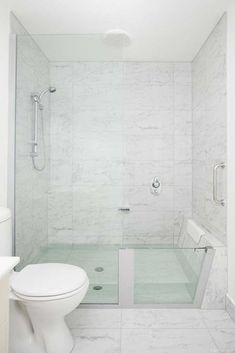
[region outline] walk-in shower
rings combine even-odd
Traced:
[[[45,139],[44,135],[45,131],[44,130],[43,111],[44,107],[42,103],[42,100],[45,94],[49,93],[53,93],[57,91],[55,87],[49,87],[39,92],[41,93],[33,93],[32,92],[31,97],[34,107],[34,133],[32,141],[32,150],[31,154],[33,166],[37,171],[41,171],[45,169],[46,164]],[[42,146],[43,154],[42,161],[42,165],[38,166],[36,162],[36,157],[38,157],[38,148],[39,148],[38,144],[39,138],[38,140],[39,126],[39,116],[40,114],[41,122]]]
[[[16,113],[15,126],[15,253],[21,257],[21,268],[29,263],[60,262],[77,265],[85,269],[90,279],[90,288],[84,301],[86,305],[111,305],[115,307],[156,306],[184,306],[198,307],[211,295],[214,301],[221,302],[225,289],[216,278],[222,267],[215,264],[214,271],[210,274],[212,260],[224,258],[224,235],[226,231],[226,202],[213,202],[213,191],[217,201],[226,199],[225,181],[226,168],[217,168],[213,183],[213,169],[215,164],[226,163],[226,137],[224,105],[225,94],[224,85],[217,88],[218,82],[215,78],[220,77],[220,82],[225,81],[223,45],[219,55],[212,47],[224,38],[225,23],[223,19],[206,48],[201,51],[193,62],[171,62],[137,61],[128,56],[130,46],[106,45],[103,35],[17,35]],[[192,218],[203,231],[199,238],[187,233],[187,221]],[[43,109],[43,118],[39,119]]]

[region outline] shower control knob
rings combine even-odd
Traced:
[[[154,180],[152,183],[152,187],[156,189],[160,187],[161,184],[160,184],[159,180]]]
[[[154,177],[151,184],[151,192],[156,195],[159,195],[161,191],[161,183],[158,177]]]

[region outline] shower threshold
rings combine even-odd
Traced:
[[[87,273],[90,280],[90,284],[88,292],[83,301],[83,306],[101,307],[200,307],[214,254],[214,249],[186,249],[167,247],[163,247],[155,245],[150,246],[132,245],[124,248],[119,245],[69,244],[52,244],[42,248],[38,256],[31,262],[36,263],[55,262],[72,264],[82,267]]]

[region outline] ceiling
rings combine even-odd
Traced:
[[[28,0],[9,0],[12,10],[28,31],[33,34],[42,34],[42,36],[36,36],[35,39],[50,60],[96,60],[97,56],[101,59],[119,59],[149,61],[192,61],[199,49],[223,14],[231,0],[120,0],[116,1],[110,0],[42,0],[38,1]],[[105,32],[117,28],[121,29],[129,33],[131,38],[131,45],[123,48],[107,46],[102,39]],[[73,36],[65,36],[65,34],[80,34]],[[54,34],[48,37],[44,34]]]

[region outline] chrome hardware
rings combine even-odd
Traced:
[[[224,206],[225,204],[225,200],[223,199],[218,199],[218,169],[224,169],[226,165],[224,164],[226,163],[221,163],[214,165],[213,170],[213,200],[217,206],[218,205]]]
[[[203,247],[198,247],[193,249],[195,253],[196,252],[199,250],[204,250],[206,254],[210,249],[214,249],[213,248],[212,246],[207,246]]]
[[[151,184],[151,192],[156,195],[158,195],[161,191],[161,183],[158,177],[154,177]]]
[[[129,212],[130,210],[130,208],[119,208],[119,211],[125,212]]]

